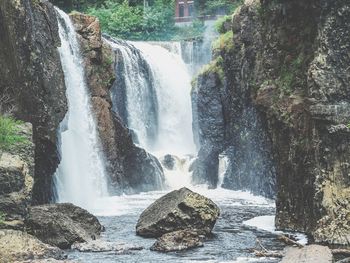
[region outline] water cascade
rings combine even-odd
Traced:
[[[122,62],[116,65],[117,75],[121,70],[125,75],[124,82],[117,82],[112,92],[112,97],[116,98],[120,97],[124,94],[126,102],[123,109],[118,108],[119,115],[125,116],[127,125],[134,133],[140,146],[157,155],[162,154],[169,154],[181,155],[194,153],[195,149],[192,136],[192,123],[190,93],[191,87],[191,77],[186,66],[181,57],[179,50],[180,46],[179,43],[165,45],[165,43],[158,45],[142,42],[132,42],[114,41],[110,41],[112,46],[122,57]]]
[[[191,182],[191,174],[188,170],[191,159],[195,152],[195,147],[192,134],[192,122],[190,93],[191,89],[191,75],[188,67],[183,60],[180,42],[160,42],[156,43],[136,42],[128,42],[109,38],[108,41],[117,55],[116,71],[117,79],[112,90],[112,97],[115,109],[132,132],[135,142],[162,160],[165,155],[170,154],[175,161],[173,169],[164,168],[168,186],[175,188],[183,186],[189,186]]]
[[[58,202],[71,202],[77,205],[87,208],[98,198],[107,194],[107,188],[103,157],[100,150],[96,124],[92,115],[89,94],[84,75],[83,65],[75,30],[69,16],[62,11],[57,9],[59,17],[59,32],[62,46],[58,48],[65,77],[66,90],[66,94],[68,101],[68,111],[60,126],[59,135],[60,145],[61,161],[54,177],[55,181],[57,195],[56,197]]]

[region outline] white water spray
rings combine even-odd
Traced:
[[[158,103],[158,116],[159,120],[158,129],[158,134],[153,151],[184,155],[182,154],[194,153],[195,148],[192,136],[192,122],[190,94],[191,88],[191,77],[187,70],[186,66],[179,54],[172,53],[163,47],[142,42],[134,42],[133,45],[141,51],[151,68],[155,84]]]
[[[61,41],[61,47],[58,48],[65,77],[66,90],[66,94],[68,101],[68,111],[60,126],[59,134],[61,145],[61,161],[55,174],[55,182],[58,202],[71,202],[77,205],[87,208],[93,205],[96,198],[107,195],[107,186],[103,159],[99,143],[96,124],[92,114],[89,94],[84,75],[83,63],[80,53],[79,46],[74,28],[69,16],[59,9],[56,9],[59,15],[59,33]]]

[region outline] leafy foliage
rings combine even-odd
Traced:
[[[17,126],[23,123],[10,117],[9,117],[0,116],[0,149],[4,149],[4,150],[8,149],[11,146],[15,144],[25,142],[25,138],[19,134],[20,128]]]
[[[177,40],[202,37],[205,29],[202,21],[196,20],[190,25],[182,27],[175,26],[174,14],[175,0],[81,0],[52,0],[53,3],[68,12],[75,10],[90,14],[99,18],[103,31],[115,37],[132,40]],[[197,12],[198,16],[231,13],[243,0],[195,0]]]
[[[87,9],[87,13],[98,17],[100,21],[103,31],[113,36],[125,39],[138,40],[160,40],[169,38],[169,34],[174,30],[173,11],[172,4],[174,0],[170,0],[170,3],[166,4],[160,0],[156,0],[154,5],[145,8],[139,5],[130,5],[128,1],[125,1],[120,3],[112,1],[107,1],[102,7],[98,8],[92,7]]]
[[[243,0],[199,0],[195,1],[197,13],[199,16],[206,15],[227,14],[232,14],[237,7],[243,3]]]
[[[215,23],[215,27],[217,31],[219,34],[223,34],[227,32],[226,31],[225,24],[231,22],[232,16],[228,15],[226,16],[220,17]]]

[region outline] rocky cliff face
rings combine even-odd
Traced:
[[[64,78],[57,48],[60,44],[57,22],[54,7],[47,1],[9,0],[0,2],[0,30],[1,34],[0,43],[0,97],[4,101],[0,101],[3,111],[12,110],[16,117],[33,124],[33,138],[35,145],[35,182],[33,192],[33,203],[43,203],[49,201],[52,195],[52,175],[56,169],[59,160],[56,145],[56,130],[65,113],[67,108],[65,94]]]
[[[34,167],[34,148],[32,136],[32,127],[30,123],[24,124],[17,124],[16,127],[18,134],[23,140],[11,145],[5,149],[0,149],[0,221],[5,221],[0,223],[0,228],[5,228],[22,229],[24,219],[27,213],[27,207],[31,204],[32,198]]]
[[[235,12],[232,21],[233,38],[220,48],[216,61],[219,69],[213,71],[218,73],[222,70],[224,92],[219,92],[222,99],[221,105],[225,122],[225,143],[229,143],[232,138],[234,155],[242,155],[238,151],[247,146],[239,131],[251,126],[251,130],[258,130],[259,149],[275,169],[277,194],[276,201],[276,224],[278,228],[305,231],[313,236],[317,242],[326,242],[332,244],[349,244],[350,228],[349,224],[350,216],[349,200],[350,196],[349,173],[350,129],[349,125],[350,115],[349,106],[350,98],[349,73],[350,57],[350,7],[348,2],[344,0],[292,1],[246,0],[244,5]],[[243,173],[239,180],[235,171],[231,177],[227,174],[224,184],[232,179],[232,184],[240,185],[243,177],[249,181],[250,173]],[[244,160],[249,160],[248,165],[253,166],[255,158],[251,159],[230,157],[230,162],[234,164],[233,169],[239,167]],[[245,126],[244,121],[248,116],[244,112],[254,112],[259,128],[249,123]],[[270,178],[273,174],[273,169],[269,169],[260,174]],[[209,85],[199,85],[197,89],[208,89]],[[203,75],[209,76],[208,69]],[[211,134],[203,133],[204,137]],[[246,165],[243,170],[247,172]]]
[[[275,170],[272,162],[270,144],[264,125],[263,117],[254,106],[249,86],[250,71],[257,51],[252,46],[243,51],[241,45],[233,44],[232,33],[228,31],[218,39],[218,48],[213,49],[215,57],[211,63],[203,68],[194,82],[192,92],[193,126],[195,141],[199,150],[198,158],[193,175],[195,183],[209,183],[211,187],[217,187],[218,177],[219,156],[227,158],[228,162],[222,187],[237,190],[248,190],[269,197],[275,197]],[[253,34],[254,26],[254,16],[250,16],[244,32],[246,38],[250,38],[250,41],[258,41]]]
[[[101,31],[98,19],[94,17],[78,13],[74,13],[70,16],[75,26],[81,46],[82,53],[85,65],[85,69],[88,86],[91,94],[93,110],[97,121],[99,134],[105,157],[107,170],[110,180],[110,193],[146,191],[151,190],[160,189],[162,182],[158,179],[164,177],[161,166],[157,159],[149,154],[144,150],[135,146],[132,140],[130,132],[124,125],[119,115],[112,111],[112,103],[110,94],[110,90],[116,78],[114,68],[114,64],[118,59],[118,54],[114,52],[105,40],[101,36]]]

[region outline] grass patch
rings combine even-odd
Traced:
[[[12,117],[8,117],[0,116],[0,149],[5,150],[9,149],[12,146],[16,144],[25,142],[26,138],[21,135],[20,134],[20,130],[19,125],[23,124],[23,122],[18,120],[13,119]]]
[[[208,64],[202,67],[202,68],[199,73],[199,75],[207,74],[209,73],[213,73],[217,74],[222,85],[224,79],[223,62],[223,58],[220,56],[219,56],[214,60],[212,61]]]
[[[233,37],[233,32],[231,31],[229,31],[224,34],[222,34],[213,42],[212,47],[213,51],[215,52],[220,51],[229,52],[234,48]]]

